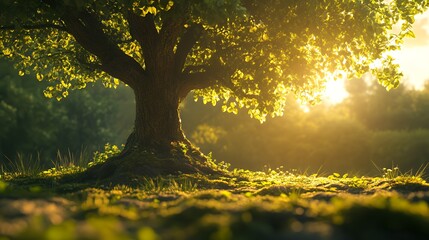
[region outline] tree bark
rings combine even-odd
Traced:
[[[174,85],[174,80],[163,84],[158,81],[152,81],[152,86],[144,86],[135,88],[134,91],[136,103],[136,115],[133,136],[135,144],[142,147],[148,147],[157,150],[168,150],[174,143],[187,141],[182,130],[179,112],[180,97],[179,97],[177,89]]]

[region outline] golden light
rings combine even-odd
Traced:
[[[429,46],[417,46],[415,47],[411,47],[405,48],[400,51],[392,52],[391,55],[395,58],[397,62],[401,67],[404,72],[404,80],[403,82],[407,85],[416,89],[422,89],[425,83],[429,78],[428,67],[427,63],[429,62]]]
[[[326,73],[326,79],[325,88],[323,92],[322,93],[322,101],[330,105],[333,105],[341,103],[349,95],[345,88],[346,74],[345,72],[341,71],[336,71],[332,73]]]
[[[324,89],[320,92],[319,92],[322,102],[328,105],[335,105],[340,103],[344,101],[349,95],[349,94],[345,88],[346,73],[342,71],[336,71],[333,73],[326,73],[326,81],[324,84]],[[302,112],[309,113],[311,110],[311,104],[302,100],[296,100]]]
[[[416,38],[408,38],[404,40],[404,45],[400,51],[389,52],[389,54],[395,58],[404,74],[404,78],[401,84],[403,83],[410,88],[420,89],[424,88],[425,83],[429,78],[429,71],[428,67],[429,57],[429,11],[416,16],[416,20],[412,27]]]
[[[324,92],[323,93],[323,101],[333,105],[341,103],[349,95],[345,88],[344,81],[345,83],[345,79],[344,77],[338,78],[337,79],[333,77],[329,79],[328,79],[326,83],[326,87]]]

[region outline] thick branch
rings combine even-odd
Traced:
[[[182,35],[185,29],[184,26],[189,17],[188,17],[186,12],[182,13],[178,13],[175,7],[170,10],[163,16],[163,22],[162,27],[160,31],[160,39],[162,42],[162,46],[165,52],[168,52],[173,58],[173,51],[174,47],[177,43],[178,38]]]
[[[186,75],[186,84],[183,85],[180,92],[182,98],[185,98],[190,91],[197,89],[203,89],[214,85],[215,84],[221,84],[225,87],[230,89],[238,96],[249,98],[257,98],[259,95],[246,93],[241,88],[234,85],[229,79],[225,78],[227,76],[221,76],[214,74],[210,71],[208,72],[199,72],[191,73]]]
[[[129,11],[128,14],[127,19],[129,26],[131,37],[134,39],[142,46],[144,45],[144,40],[145,36],[144,36],[142,31],[139,29],[142,24],[142,19],[131,11]]]
[[[180,90],[181,96],[185,97],[191,91],[195,89],[201,89],[209,87],[219,82],[221,82],[227,74],[221,74],[227,71],[220,63],[216,61],[212,61],[212,64],[208,66],[189,66],[185,69],[188,71],[182,73],[182,77],[180,83]]]
[[[69,33],[73,35],[77,42],[88,51],[96,55],[100,60],[102,64],[102,70],[114,77],[133,87],[140,78],[142,78],[144,71],[140,64],[131,57],[125,54],[117,45],[113,44],[110,40],[104,33],[102,29],[102,25],[94,15],[93,13],[84,11],[76,15],[72,13],[67,13],[62,17],[65,23],[65,25]]]
[[[203,89],[214,85],[219,84],[231,90],[238,96],[249,98],[257,98],[258,95],[246,93],[241,88],[237,86],[232,82],[230,77],[232,73],[232,69],[228,68],[228,67],[217,62],[213,61],[211,66],[190,66],[186,68],[188,72],[182,73],[182,78],[180,92],[182,98],[186,97],[189,92],[196,89]],[[198,72],[190,72],[189,71],[196,71]]]
[[[215,84],[218,80],[216,76],[209,71],[209,72],[205,71],[207,72],[198,72],[183,74],[184,81],[182,81],[182,84],[180,90],[180,94],[181,98],[185,98],[190,91],[197,89],[203,89],[211,86]]]
[[[145,60],[146,70],[153,71],[155,67],[156,57],[159,41],[159,35],[154,22],[154,17],[152,14],[148,14],[144,17],[138,15],[130,11],[128,14],[128,21],[131,35],[134,39],[138,41],[140,45],[143,50],[143,55]]]
[[[177,71],[182,71],[183,68],[188,54],[201,36],[203,31],[203,27],[202,26],[198,24],[194,24],[188,28],[181,39],[179,44],[178,44],[175,56],[175,67]]]

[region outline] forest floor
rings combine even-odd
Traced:
[[[270,170],[259,172],[235,169],[223,177],[192,175],[170,176],[144,179],[136,186],[109,186],[98,184],[60,183],[58,174],[47,171],[38,175],[26,176],[3,173],[0,179],[0,240],[13,239],[141,239],[148,240],[165,239],[352,239],[429,239],[429,186],[421,175],[401,174],[398,169],[384,169],[381,177],[355,177],[336,173],[328,176],[308,175],[278,170]]]

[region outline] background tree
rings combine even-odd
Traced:
[[[420,91],[407,89],[405,86],[401,86],[387,93],[380,85],[373,81],[369,83],[362,79],[347,82],[347,89],[351,95],[347,101],[348,106],[353,116],[371,130],[404,130],[425,129],[429,128],[428,120],[429,116],[427,87]]]
[[[44,97],[42,91],[47,84],[31,80],[35,77],[30,75],[22,77],[18,75],[10,62],[2,60],[0,64],[0,123],[1,127],[0,134],[0,160],[3,165],[9,163],[8,159],[13,162],[18,153],[22,156],[31,156],[39,155],[41,163],[49,166],[58,152],[65,154],[69,153],[75,156],[87,153],[90,157],[92,152],[99,149],[107,142],[118,144],[123,143],[131,129],[130,112],[125,111],[124,104],[128,105],[133,103],[133,99],[127,98],[130,90],[122,86],[117,92],[104,88],[101,84],[85,91],[77,92],[61,102],[52,99],[48,100]]]
[[[201,1],[197,0],[95,1],[72,0],[64,1],[1,1],[0,9],[7,9],[0,13],[0,43],[3,56],[15,59],[20,76],[34,71],[38,80],[46,79],[53,84],[44,91],[46,97],[65,98],[72,89],[82,89],[96,81],[102,81],[107,87],[115,87],[121,81],[132,88],[136,98],[136,117],[133,131],[121,156],[125,161],[111,161],[96,171],[99,176],[108,176],[133,170],[145,174],[155,174],[182,171],[192,172],[203,169],[194,160],[203,160],[196,151],[179,151],[189,143],[182,133],[178,110],[179,104],[193,89],[196,97],[213,104],[220,102],[224,111],[236,113],[239,108],[246,108],[249,115],[263,121],[268,116],[282,115],[288,93],[293,93],[298,98],[311,102],[318,100],[318,93],[324,86],[325,78],[334,72],[345,72],[349,77],[370,71],[377,76],[381,84],[389,89],[397,86],[401,75],[387,51],[398,49],[404,37],[412,35],[411,25],[415,15],[424,11],[427,1],[374,1],[370,0],[352,1],[294,1],[221,0]],[[401,25],[400,33],[390,31],[396,23]],[[143,157],[148,151],[158,154],[155,158]],[[161,162],[160,154],[166,154],[170,160]]]

